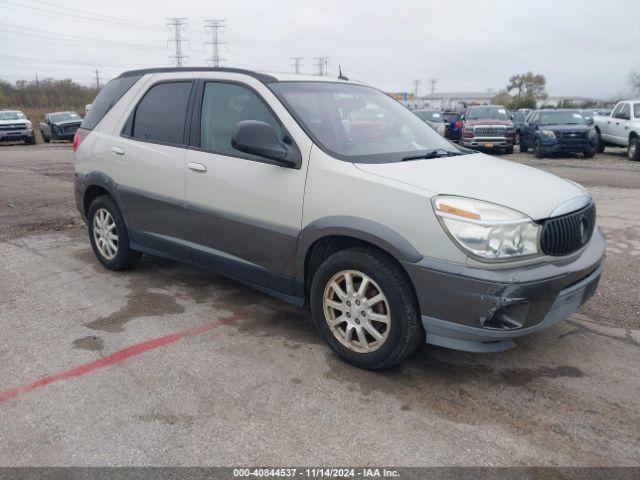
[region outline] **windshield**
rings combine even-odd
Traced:
[[[559,124],[576,124],[583,125],[587,123],[584,118],[578,111],[555,111],[551,112],[542,112],[540,116],[540,125]]]
[[[78,114],[74,112],[61,112],[59,113],[51,114],[50,116],[53,121],[56,122],[79,121],[83,120],[82,119],[79,114]]]
[[[525,117],[525,115],[521,112],[514,112],[513,115],[513,120],[516,122],[524,123]]]
[[[438,122],[442,122],[443,120],[442,116],[441,116],[440,112],[436,111],[415,111],[414,113],[421,119],[425,121]]]
[[[509,120],[510,118],[505,108],[499,107],[474,107],[469,109],[467,119],[472,120],[484,119],[501,120]]]
[[[459,153],[459,149],[442,137],[408,109],[377,89],[359,85],[322,82],[277,82],[269,85],[274,92],[310,136],[321,148],[335,157],[352,162],[365,163],[382,163],[397,162],[408,156],[415,156],[436,149]]]
[[[0,121],[9,120],[17,120],[26,119],[25,115],[22,112],[18,111],[3,111],[5,112],[0,112]]]

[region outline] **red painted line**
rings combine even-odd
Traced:
[[[234,314],[229,317],[198,327],[173,333],[150,340],[139,343],[117,351],[109,355],[88,363],[83,364],[65,371],[44,377],[34,382],[16,387],[0,392],[0,403],[19,396],[23,394],[46,386],[55,382],[81,376],[94,371],[123,361],[151,350],[159,348],[178,341],[186,337],[197,335],[219,327],[239,319],[240,315]]]

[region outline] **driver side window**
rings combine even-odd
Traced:
[[[234,156],[246,156],[246,154],[234,149],[230,143],[238,121],[253,120],[265,122],[272,126],[275,130],[278,138],[282,139],[283,133],[281,125],[259,96],[249,88],[237,84],[217,82],[207,82],[204,89],[201,118],[200,135],[200,148],[220,154],[226,154]]]

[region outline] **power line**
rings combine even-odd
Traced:
[[[183,42],[187,42],[187,40],[182,38],[182,33],[186,28],[186,22],[187,18],[183,17],[167,18],[169,28],[173,31],[174,35],[173,39],[168,40],[167,43],[172,42],[175,44],[175,54],[169,57],[176,65],[177,67],[181,68],[188,57],[182,53],[182,46]]]
[[[220,20],[210,19],[205,21],[205,31],[211,34],[211,40],[206,42],[205,45],[212,45],[212,56],[206,59],[207,64],[216,68],[219,67],[221,62],[226,59],[220,57],[219,52],[219,46],[224,44],[227,42],[221,42],[219,32],[223,27],[224,29],[226,20]]]
[[[435,90],[435,86],[438,80],[435,78],[431,78],[430,80],[429,78],[430,89],[430,93],[433,94],[434,94]]]
[[[421,81],[422,80],[416,79],[413,81],[414,97],[414,101],[417,101],[419,94],[419,88]]]
[[[300,74],[300,68],[302,65],[302,63],[301,63],[304,57],[291,57],[292,62],[293,61],[292,65],[294,68],[294,73],[296,74]]]
[[[315,65],[317,67],[318,67],[317,75],[322,76],[327,76],[328,74],[328,61],[330,57],[323,56],[321,57],[313,57],[315,58],[313,59],[317,61]]]
[[[99,90],[100,88],[100,71],[97,69],[94,70],[95,74],[96,84],[96,89]]]

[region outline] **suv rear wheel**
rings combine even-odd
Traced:
[[[603,153],[605,149],[605,145],[603,140],[602,139],[601,134],[599,130],[597,130],[597,142],[596,152],[599,153]]]
[[[423,338],[423,334],[418,307],[413,290],[405,274],[395,262],[384,253],[370,248],[358,247],[337,252],[323,262],[314,276],[311,288],[311,307],[314,324],[324,339],[341,358],[358,367],[375,370],[388,368],[402,361],[415,351]]]
[[[628,150],[628,158],[633,161],[640,161],[640,141],[638,137],[634,137],[630,139]]]
[[[100,196],[91,203],[87,216],[91,245],[94,253],[103,266],[112,270],[121,270],[133,267],[141,259],[142,253],[132,250],[129,245],[129,236],[122,216],[113,199],[107,196]]]

